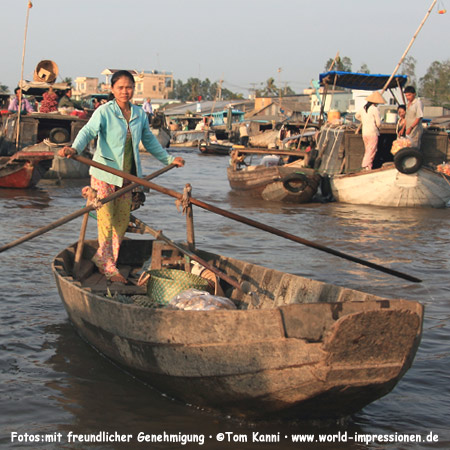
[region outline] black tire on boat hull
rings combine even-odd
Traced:
[[[308,181],[307,177],[303,174],[298,173],[294,173],[286,176],[282,178],[282,182],[285,189],[293,193],[298,193],[304,191],[308,186]]]
[[[51,130],[49,134],[49,139],[52,143],[59,144],[69,142],[70,138],[70,134],[68,130],[64,128],[58,127],[56,127]]]
[[[395,154],[394,159],[394,163],[397,170],[402,173],[407,174],[412,174],[418,171],[421,167],[423,163],[423,154],[416,148],[412,148],[408,147],[400,150]]]

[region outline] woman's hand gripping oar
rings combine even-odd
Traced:
[[[191,203],[202,208],[231,219],[279,236],[284,238],[307,246],[357,263],[388,274],[413,282],[421,282],[422,280],[410,275],[355,257],[322,245],[308,240],[245,217],[217,207],[191,197],[190,199]],[[178,199],[182,199],[183,195],[173,190],[155,184],[119,170],[114,169],[81,156],[73,156],[78,161],[96,167],[144,186]]]
[[[156,230],[151,227],[134,216],[130,214],[130,222],[134,222],[137,228],[154,236],[156,239],[164,241],[175,249],[179,251],[186,256],[202,265],[204,267],[235,288],[242,292],[251,296],[253,305],[256,306],[259,304],[259,299],[257,293],[251,290],[250,282],[245,281],[239,284],[237,281],[215,267],[194,253],[171,240],[166,236],[165,236],[161,230]]]
[[[84,214],[96,209],[96,205],[90,205],[75,212],[63,217],[56,221],[48,225],[34,231],[12,242],[0,247],[0,253],[41,235],[66,223]],[[125,193],[130,191],[141,185],[140,183],[133,183],[121,189],[99,201],[102,204],[107,203],[124,194]],[[145,177],[144,180],[150,180],[163,174],[177,166],[175,164],[171,164]]]

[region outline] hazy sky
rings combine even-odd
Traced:
[[[60,78],[86,76],[105,78],[100,74],[104,68],[172,71],[175,79],[186,81],[189,77],[208,78],[213,82],[223,79],[223,86],[233,91],[245,93],[253,86],[259,86],[272,76],[278,85],[287,83],[299,94],[323,71],[326,61],[337,53],[350,58],[355,72],[365,63],[372,73],[391,74],[433,1],[430,0],[205,0],[33,0],[33,7],[30,11],[24,70],[24,79],[32,79],[34,69],[39,60],[50,59],[58,63]],[[27,6],[27,0],[0,0],[2,23],[0,82],[13,89],[20,78],[22,52]],[[437,3],[409,52],[417,61],[416,77],[423,76],[432,62],[450,60],[450,13],[438,15],[438,7],[450,7],[450,0],[444,0]]]

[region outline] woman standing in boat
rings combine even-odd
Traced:
[[[377,90],[366,98],[367,103],[361,110],[356,113],[355,118],[361,121],[362,129],[362,135],[365,148],[365,151],[362,163],[363,170],[371,170],[377,150],[379,131],[381,124],[381,119],[377,104],[384,104],[385,102],[381,94]]]
[[[130,103],[134,93],[135,82],[133,76],[127,71],[118,71],[111,77],[111,89],[114,99],[96,109],[88,123],[81,129],[71,147],[65,147],[59,151],[59,155],[68,157],[81,153],[92,139],[98,138],[97,147],[93,160],[119,170],[142,177],[139,153],[139,142],[141,141],[148,152],[154,156],[164,164],[174,164],[179,167],[184,166],[184,160],[180,157],[175,158],[169,155],[161,146],[149,129],[147,116],[141,108]],[[100,270],[109,280],[126,283],[126,279],[119,273],[116,264],[121,243],[129,223],[132,197],[130,192],[102,206],[97,212],[99,248],[92,260]],[[97,198],[101,199],[111,194],[128,182],[117,176],[91,166],[91,186],[97,193]]]

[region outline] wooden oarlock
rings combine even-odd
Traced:
[[[80,231],[79,239],[77,244],[75,257],[74,264],[74,276],[77,280],[79,275],[82,257],[85,237],[87,226],[89,216],[89,212],[86,212],[83,217],[83,219]]]
[[[130,222],[133,222],[139,231],[148,233],[155,237],[155,239],[163,241],[190,259],[197,262],[202,266],[214,273],[218,277],[226,282],[233,287],[246,294],[252,296],[252,305],[256,305],[260,302],[256,292],[252,291],[250,283],[246,281],[240,283],[215,267],[214,265],[210,264],[189,249],[187,249],[173,241],[163,234],[162,230],[156,230],[134,216],[130,214]]]

